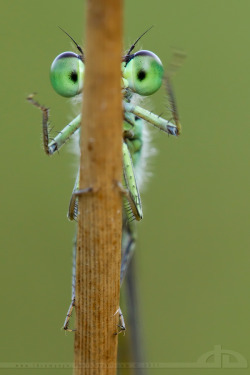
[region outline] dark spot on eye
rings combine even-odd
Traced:
[[[77,82],[78,78],[77,72],[76,71],[72,71],[70,74],[70,78],[75,84]]]
[[[144,80],[146,76],[146,72],[144,70],[140,70],[137,75],[137,76],[140,81]]]

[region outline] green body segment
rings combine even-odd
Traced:
[[[124,122],[124,124],[123,128],[126,135],[126,143],[128,147],[132,160],[134,167],[136,167],[139,161],[141,156],[141,152],[143,145],[143,126],[144,126],[143,122],[140,118],[135,116],[132,114],[130,114],[130,123]]]

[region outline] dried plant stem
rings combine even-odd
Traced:
[[[86,66],[84,84],[84,97],[82,113],[81,140],[80,189],[94,188],[92,192],[84,193],[79,197],[79,213],[76,276],[76,322],[75,345],[75,375],[106,374],[112,375],[116,374],[117,338],[114,334],[117,330],[118,314],[114,315],[119,306],[120,284],[119,286],[120,273],[122,210],[122,197],[116,182],[121,181],[122,171],[122,108],[121,85],[122,23],[122,0],[87,0],[87,26],[85,36],[86,43],[85,58]]]

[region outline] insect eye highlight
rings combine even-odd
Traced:
[[[64,52],[56,57],[51,66],[50,73],[50,77],[51,83],[55,91],[62,96],[67,97],[72,97],[78,94],[82,91],[83,85],[84,68],[84,64],[80,56],[72,52]]]
[[[142,50],[134,54],[133,58],[128,62],[124,69],[123,73],[124,77],[128,82],[128,87],[133,91],[141,95],[146,96],[150,95],[157,91],[160,87],[162,83],[163,75],[163,67],[161,61],[158,56],[150,51]]]

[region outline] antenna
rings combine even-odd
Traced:
[[[130,55],[133,50],[140,39],[149,31],[155,26],[153,25],[145,31],[132,45],[129,50],[125,57],[124,56],[123,61],[125,61],[127,63],[131,60]]]
[[[84,54],[82,48],[78,45],[74,39],[64,30],[59,26],[58,25],[59,29],[60,29],[73,41],[77,48],[80,52],[83,57]]]

